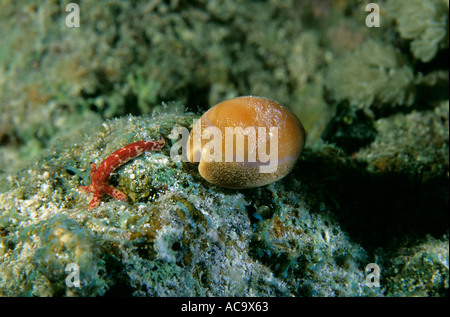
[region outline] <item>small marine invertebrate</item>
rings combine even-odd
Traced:
[[[113,197],[118,200],[125,201],[127,200],[127,196],[119,190],[108,184],[108,180],[113,171],[130,160],[142,154],[147,151],[157,150],[163,147],[165,143],[164,137],[160,136],[157,142],[147,141],[138,141],[125,146],[115,151],[110,155],[98,166],[92,162],[90,163],[91,169],[90,176],[91,174],[91,183],[87,186],[79,186],[78,189],[88,192],[92,192],[93,196],[88,209],[91,210],[99,205],[102,197],[105,193]]]
[[[295,164],[305,143],[305,132],[301,123],[294,114],[277,102],[267,98],[252,96],[242,96],[222,102],[207,111],[195,124],[188,140],[187,157],[190,162],[199,162],[199,173],[209,182],[222,187],[239,189],[262,186],[278,180],[287,175]],[[247,135],[247,143],[243,137]]]
[[[388,105],[392,107],[395,106],[409,106],[413,104],[415,98],[414,83],[414,75],[413,71],[399,51],[394,46],[385,44],[379,41],[372,39],[368,39],[358,47],[355,51],[347,53],[331,63],[327,75],[326,85],[330,91],[332,99],[339,101],[348,100],[351,105],[359,109],[372,110]]]

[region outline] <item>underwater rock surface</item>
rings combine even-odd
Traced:
[[[330,168],[339,163],[310,150],[292,173],[279,182],[252,190],[227,190],[208,184],[191,163],[171,162],[168,146],[160,152],[149,152],[117,169],[110,182],[130,197],[129,203],[107,198],[94,211],[88,212],[89,194],[77,191],[77,186],[87,181],[89,160],[98,162],[121,145],[140,139],[152,139],[161,132],[164,136],[172,126],[189,126],[196,115],[172,110],[164,106],[152,116],[126,117],[105,122],[98,130],[94,128],[77,145],[51,149],[45,158],[21,173],[8,178],[10,189],[0,194],[1,212],[1,257],[0,269],[1,294],[7,296],[29,295],[40,296],[66,295],[71,296],[122,295],[155,296],[364,296],[383,295],[383,289],[365,286],[365,266],[375,260],[361,244],[378,244],[365,236],[359,236],[352,228],[344,230],[340,224],[353,215],[335,214],[339,198],[327,195],[327,186],[337,182],[311,173],[324,173],[318,165],[320,160]],[[80,288],[67,287],[65,268],[70,262],[79,265],[82,284]],[[444,269],[434,292],[439,294],[448,271]],[[342,182],[352,171],[342,171],[335,176]],[[441,244],[438,257],[445,262],[445,246]],[[371,217],[358,214],[362,223]],[[374,230],[370,235],[385,234]],[[350,237],[353,232],[359,243]],[[392,276],[391,283],[399,283]]]

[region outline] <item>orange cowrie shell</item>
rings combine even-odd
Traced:
[[[277,181],[287,175],[293,168],[300,155],[305,143],[305,132],[301,123],[293,113],[277,102],[268,98],[252,96],[243,96],[221,102],[204,113],[200,119],[195,123],[188,140],[187,157],[191,163],[199,163],[199,171],[203,178],[213,184],[223,187],[236,189],[258,187]]]

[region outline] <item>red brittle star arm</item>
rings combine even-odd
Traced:
[[[147,151],[157,150],[163,147],[165,143],[164,137],[160,136],[157,142],[149,141],[138,141],[125,146],[115,151],[110,155],[97,167],[95,163],[90,162],[91,170],[90,174],[91,178],[91,183],[87,186],[80,186],[79,189],[88,192],[92,192],[93,196],[88,209],[91,210],[99,205],[104,194],[108,194],[118,200],[126,201],[127,197],[124,193],[110,185],[108,182],[113,171],[130,160],[142,154]]]

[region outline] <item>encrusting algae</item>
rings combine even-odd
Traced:
[[[91,170],[90,174],[91,176],[91,183],[87,186],[81,186],[77,188],[86,192],[93,192],[93,197],[89,205],[89,210],[91,210],[99,205],[101,199],[104,194],[108,194],[118,200],[125,201],[127,200],[127,196],[122,192],[111,186],[107,183],[113,171],[130,160],[142,154],[147,151],[157,150],[164,146],[165,140],[161,137],[159,137],[158,141],[154,142],[148,141],[138,141],[123,147],[115,151],[102,162],[97,169],[96,163],[90,162]]]

